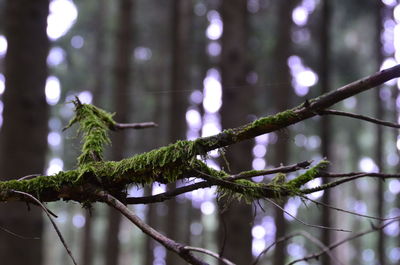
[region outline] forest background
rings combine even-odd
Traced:
[[[106,160],[118,160],[162,146],[180,139],[192,139],[213,134],[298,105],[316,96],[398,63],[400,59],[399,43],[400,37],[400,4],[395,0],[363,0],[341,1],[315,0],[180,0],[162,1],[120,0],[116,1],[96,0],[77,1],[63,0],[0,0],[0,110],[5,115],[0,120],[0,177],[12,178],[35,174],[52,174],[75,167],[80,150],[80,138],[74,130],[62,131],[74,114],[71,102],[76,95],[82,103],[92,103],[115,114],[115,120],[122,122],[155,121],[159,127],[112,134],[112,144],[106,155]],[[326,246],[347,237],[348,233],[307,226],[295,220],[293,216],[308,223],[351,230],[355,233],[376,227],[381,223],[306,202],[297,197],[277,201],[290,216],[270,202],[249,204],[230,202],[226,210],[223,201],[217,203],[215,187],[194,191],[162,203],[132,206],[136,213],[149,224],[177,241],[218,252],[224,247],[223,255],[238,264],[249,264],[268,246],[283,236],[302,231],[303,235],[282,242],[260,257],[259,264],[284,264],[317,252],[320,248],[311,238]],[[312,160],[316,163],[326,157],[331,162],[329,170],[333,172],[398,172],[400,142],[397,130],[343,117],[322,116],[306,121],[277,132],[266,134],[226,150],[223,160],[219,152],[210,152],[207,164],[234,173],[253,168],[258,170]],[[58,216],[55,220],[79,264],[186,264],[181,259],[147,237],[117,213],[98,203],[89,211],[77,203],[55,202],[46,204]],[[0,233],[0,258],[7,264],[72,264],[40,209],[27,209],[25,204],[1,206],[0,226],[26,238],[22,239],[4,231]],[[359,179],[328,191],[312,193],[309,198],[360,214],[386,218],[399,215],[400,180]],[[394,222],[383,229],[344,244],[318,260],[301,261],[297,264],[337,264],[337,258],[344,264],[400,264],[399,222]],[[398,81],[393,80],[380,87],[345,100],[337,105],[338,109],[398,122],[400,105]],[[129,195],[134,196],[157,194],[185,183],[129,188]],[[261,176],[255,181],[269,181],[274,176]],[[315,179],[308,187],[319,186],[323,180]],[[208,263],[217,264],[214,258],[205,256]]]

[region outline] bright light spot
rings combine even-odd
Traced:
[[[47,29],[47,33],[50,39],[55,40],[61,37],[67,33],[67,32],[75,22],[77,18],[78,14],[77,10],[74,4],[71,0],[54,0],[50,2],[50,10],[49,8],[50,13],[47,20],[48,24]]]
[[[191,102],[195,104],[199,104],[202,103],[203,99],[203,93],[201,91],[197,90],[196,90],[191,93],[190,98]]]
[[[253,169],[258,170],[260,170],[265,169],[266,163],[264,159],[262,158],[255,158],[252,163],[252,165]]]
[[[4,105],[2,101],[0,101],[0,116],[2,114],[4,109]]]
[[[45,89],[45,93],[47,102],[49,105],[53,105],[57,104],[60,98],[61,90],[61,88],[60,83],[58,78],[54,76],[49,76],[47,79]]]
[[[317,3],[319,3],[319,0],[303,0],[302,5],[309,13],[312,13],[315,9]]]
[[[372,262],[374,260],[375,254],[373,250],[371,249],[365,249],[364,251],[363,249],[362,256],[363,260],[367,262]]]
[[[78,49],[82,48],[84,44],[84,40],[82,36],[76,35],[72,37],[70,42],[72,47],[76,49]]]
[[[207,47],[207,53],[211,56],[216,56],[220,55],[221,51],[221,45],[217,42],[210,42]]]
[[[268,143],[269,135],[270,134],[265,134],[255,137],[256,143],[259,144],[266,144]]]
[[[252,244],[252,252],[253,256],[256,256],[260,254],[266,247],[266,243],[264,239],[253,239]]]
[[[266,153],[266,149],[265,145],[259,144],[258,144],[254,146],[252,152],[253,150],[253,155],[258,158],[264,157]]]
[[[201,208],[200,208],[202,213],[205,215],[209,215],[213,214],[215,210],[215,206],[214,203],[210,202],[211,201],[206,201],[201,204]]]
[[[152,56],[152,52],[150,48],[144,47],[136,47],[134,51],[134,56],[136,60],[141,61],[146,61],[150,60]]]
[[[206,162],[207,165],[212,168],[216,170],[221,170],[220,166],[213,160],[212,159],[208,159]]]
[[[77,214],[73,216],[72,221],[73,225],[78,228],[82,228],[85,224],[85,220],[86,221],[84,216],[80,214]]]
[[[186,112],[186,120],[190,128],[195,129],[200,129],[202,124],[201,116],[199,112],[197,110],[191,109]]]
[[[152,191],[152,195],[156,195],[162,193],[166,191],[166,185],[162,184],[158,185],[157,183],[157,185],[153,185]]]
[[[379,170],[377,166],[373,160],[374,159],[372,159],[368,157],[363,157],[359,162],[359,166],[360,170],[367,172],[378,172]]]
[[[395,59],[391,57],[392,58],[386,58],[383,62],[380,68],[380,70],[384,70],[392,67],[396,65],[397,65],[396,61]]]
[[[202,224],[198,222],[195,222],[190,225],[190,230],[192,235],[201,235],[203,231],[203,226]]]
[[[397,237],[399,234],[399,227],[397,222],[390,224],[384,228],[384,233],[388,236],[393,237]]]
[[[287,247],[287,252],[288,252],[290,256],[295,257],[300,257],[305,255],[306,254],[304,249],[301,245],[294,243],[289,243]]]
[[[212,10],[208,12],[207,16],[210,23],[206,30],[206,35],[209,39],[213,40],[217,40],[222,36],[223,30],[223,23],[218,12],[214,10]]]
[[[260,225],[257,225],[252,228],[252,234],[253,238],[260,239],[264,238],[264,237],[266,234],[265,228],[264,227]]]
[[[397,23],[399,23],[400,21],[400,5],[397,5],[393,10],[393,16]],[[394,1],[396,0],[392,0]]]
[[[309,70],[306,70],[302,71],[295,76],[296,80],[296,82],[300,84],[301,86],[310,87],[316,84],[318,80],[318,78],[316,74],[313,71]]]
[[[202,130],[202,137],[205,137],[217,134],[221,131],[218,125],[219,124],[211,123],[207,123],[203,125]]]
[[[321,140],[319,136],[315,135],[309,137],[308,138],[306,146],[309,149],[315,149],[319,147],[321,143]]]
[[[303,26],[307,23],[308,17],[308,12],[306,8],[302,6],[298,6],[293,10],[292,15],[293,22],[297,24],[299,26]]]
[[[56,66],[60,64],[64,61],[66,54],[65,56],[65,52],[62,48],[58,47],[55,47],[51,49],[47,58],[47,64],[50,66]]]
[[[0,74],[0,95],[2,95],[4,93],[5,89],[5,78],[3,74],[1,72]]]
[[[46,174],[49,175],[57,174],[59,172],[63,170],[63,161],[59,158],[54,158],[50,160],[48,170],[47,168]]]
[[[309,90],[309,88],[304,86],[299,85],[298,83],[294,83],[293,85],[296,95],[300,96],[301,97],[302,97],[308,94]]]
[[[399,47],[400,43],[400,24],[397,24],[394,29],[393,34],[394,38],[393,43],[394,47]],[[396,61],[400,61],[400,52],[397,50],[395,53],[395,55]],[[397,18],[396,20],[398,22],[400,22]]]
[[[382,0],[382,4],[383,3],[388,6],[391,7],[395,6],[397,4],[396,1],[397,0]]]
[[[392,180],[390,180],[389,183],[389,191],[394,194],[398,194],[400,191],[400,181],[396,179]]]
[[[166,255],[166,249],[164,247],[160,246],[156,246],[153,251],[154,258],[155,257],[157,257],[161,259],[165,259]]]
[[[6,36],[0,35],[0,57],[6,56],[5,55],[7,51],[7,47],[8,45],[7,43],[7,39],[4,37]]]
[[[93,97],[91,92],[89,91],[81,91],[83,92],[79,93],[78,97],[81,102],[87,104],[91,104],[92,102]]]
[[[352,109],[356,107],[357,103],[357,99],[353,96],[353,97],[348,98],[343,101],[345,107],[349,109]]]
[[[62,124],[59,118],[53,118],[55,117],[51,118],[50,119],[48,123],[48,127],[49,125],[50,130],[57,131],[61,129],[62,125]]]
[[[219,80],[219,74],[217,71],[217,74],[211,74],[207,76],[204,80],[203,85],[204,83],[204,94],[203,105],[206,111],[210,113],[216,113],[220,108],[222,104],[222,89],[221,84]]]
[[[298,147],[302,147],[306,145],[307,143],[307,137],[305,135],[301,134],[297,134],[295,137],[295,143]]]
[[[61,137],[60,133],[54,132],[50,132],[48,135],[47,140],[49,145],[53,146],[54,147],[58,146],[59,144],[60,146],[61,141]]]
[[[310,181],[306,183],[307,188],[314,188],[319,186],[323,183],[322,182],[320,178],[318,178]],[[320,198],[323,194],[324,191],[319,191],[312,193],[309,195],[312,199],[316,199]]]
[[[392,248],[389,254],[389,257],[392,263],[395,263],[399,261],[400,259],[400,248],[396,247],[398,248]]]

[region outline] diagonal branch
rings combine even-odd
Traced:
[[[208,265],[208,263],[204,262],[198,258],[191,254],[190,250],[184,248],[187,247],[165,236],[145,223],[136,215],[125,205],[111,195],[102,191],[97,193],[98,199],[106,203],[120,212],[146,234],[151,237],[158,242],[168,249],[174,252],[186,261],[191,264],[198,265]]]
[[[400,124],[390,122],[377,119],[362,115],[351,113],[342,111],[326,109],[318,112],[319,115],[333,115],[349,117],[353,118],[370,122],[376,124],[394,128],[400,128]]]
[[[111,130],[115,130],[116,131],[126,129],[143,129],[147,128],[158,127],[158,124],[157,124],[153,122],[144,122],[142,123],[115,123],[111,128]]]

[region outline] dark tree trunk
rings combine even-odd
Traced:
[[[134,0],[118,0],[118,22],[116,34],[115,59],[114,66],[114,89],[113,108],[116,113],[115,119],[120,122],[128,122],[128,114],[131,108],[128,95],[131,91],[131,86],[132,70],[131,61],[133,49],[133,22]],[[114,265],[118,264],[120,248],[118,237],[119,233],[121,217],[120,213],[114,210],[110,210],[108,218],[108,225],[105,244],[106,262],[107,265]],[[126,131],[122,131],[112,137],[112,160],[120,160],[124,157],[124,153],[127,143]]]
[[[278,14],[277,40],[274,62],[275,62],[275,71],[272,76],[276,79],[275,83],[286,84],[272,91],[272,95],[275,102],[275,111],[283,111],[290,107],[292,90],[291,83],[291,76],[289,67],[287,63],[291,50],[291,29],[293,24],[292,19],[292,12],[297,2],[296,0],[291,0],[287,1],[279,1]],[[277,133],[278,138],[274,148],[274,157],[273,162],[275,166],[279,166],[281,164],[287,164],[289,159],[289,152],[290,142],[288,141],[289,135],[288,129]],[[275,219],[276,231],[275,238],[277,239],[285,236],[287,230],[287,226],[283,211],[275,207]],[[274,251],[273,262],[274,265],[281,265],[285,264],[285,257],[287,256],[285,251],[286,247],[286,243],[281,243],[276,246]],[[284,207],[284,202],[281,202],[281,206]]]
[[[375,47],[377,70],[378,71],[383,61],[383,53],[382,49],[381,36],[383,24],[383,18],[382,14],[384,7],[383,3],[381,1],[377,1],[375,10],[376,12],[376,23],[375,21],[376,29],[376,34],[375,38],[376,42]],[[383,135],[383,126],[376,126],[375,160],[380,172],[384,172],[383,152],[384,148]],[[386,252],[385,254],[386,246],[386,239],[384,231],[380,230],[378,237],[377,248],[378,260],[380,265],[386,265]],[[376,200],[377,200],[377,216],[384,218],[385,201],[384,194],[384,181],[378,181]],[[376,105],[375,106],[375,114],[376,118],[382,120],[384,117],[384,111],[382,99],[381,100],[380,95],[381,87],[375,90]],[[382,220],[380,223],[383,224]]]
[[[243,0],[222,0],[221,12],[224,28],[222,37],[221,66],[221,72],[223,92],[223,104],[221,110],[221,122],[223,128],[231,128],[249,122],[249,115],[252,109],[252,89],[246,81],[246,77],[249,69],[249,65],[246,56],[247,31],[247,1]],[[220,248],[224,249],[223,256],[240,265],[250,264],[252,260],[252,238],[251,234],[252,224],[252,207],[242,202],[235,201],[230,204],[228,209],[220,214],[220,226],[219,230]],[[251,154],[252,142],[249,141],[233,146],[227,150],[226,158],[230,165],[230,171],[235,173],[241,171],[251,169],[252,161]],[[226,200],[222,200],[222,205]]]
[[[5,31],[8,44],[8,48],[5,60],[5,66],[6,88],[3,99],[4,104],[3,123],[0,135],[0,175],[3,180],[16,178],[31,174],[43,173],[45,162],[45,155],[47,148],[47,133],[48,109],[44,91],[47,75],[46,59],[48,54],[49,42],[46,32],[49,1],[45,0],[32,1],[28,0],[8,0],[5,13],[6,19]],[[8,203],[0,205],[0,226],[23,236],[32,237],[42,237],[42,210],[32,205],[29,212],[26,204],[20,203]],[[2,264],[10,264],[21,265],[42,263],[42,242],[37,240],[23,240],[7,233],[0,232],[0,259]]]
[[[169,111],[169,142],[174,142],[177,140],[186,138],[186,132],[187,128],[185,116],[188,105],[188,94],[181,92],[188,88],[189,73],[188,69],[189,65],[188,59],[188,53],[190,26],[190,19],[192,6],[192,2],[187,0],[174,0],[172,7],[172,65],[170,94]],[[189,233],[189,228],[185,229],[181,227],[188,227],[182,224],[182,220],[183,212],[187,210],[184,203],[179,205],[176,200],[170,200],[167,202],[168,210],[168,216],[167,214],[168,225],[166,229],[167,236],[175,240],[182,241],[186,238],[185,234]],[[183,260],[174,253],[167,251],[166,264],[185,264]],[[176,188],[176,184],[169,184],[167,189],[172,189]]]
[[[324,0],[322,3],[322,7],[320,35],[320,68],[319,75],[321,87],[321,94],[327,93],[330,89],[330,58],[330,25],[331,9],[329,0]],[[323,157],[327,157],[327,159],[332,159],[332,152],[330,145],[332,140],[331,131],[331,118],[327,116],[323,116],[321,119],[321,152]],[[331,220],[332,218],[331,209],[323,206],[321,213],[321,225],[328,227],[332,227]],[[332,240],[331,237],[331,231],[328,230],[321,232],[321,240],[324,245],[329,246]],[[331,192],[329,189],[324,191],[322,198],[322,202],[325,204],[331,204]],[[331,258],[327,255],[323,255],[322,260],[322,264],[331,265]],[[323,177],[323,183],[329,182],[329,180]]]

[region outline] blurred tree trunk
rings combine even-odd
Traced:
[[[131,88],[132,66],[131,67],[133,48],[133,22],[134,0],[118,0],[118,22],[116,31],[115,58],[113,74],[114,76],[114,83],[113,108],[116,113],[115,119],[120,122],[128,122],[128,113],[131,108],[128,96]],[[120,252],[119,233],[121,217],[120,213],[114,210],[110,210],[108,218],[108,225],[105,244],[106,262],[107,265],[114,265],[118,264],[119,252]],[[124,130],[113,135],[112,140],[112,153],[111,155],[113,160],[120,160],[124,158],[124,153],[127,143],[126,131]]]
[[[221,7],[221,13],[224,29],[223,28],[221,58],[220,62],[223,93],[223,103],[220,111],[222,127],[227,128],[235,127],[239,125],[249,122],[249,115],[251,112],[253,99],[252,95],[253,91],[247,82],[246,78],[249,68],[248,59],[246,56],[248,34],[247,21],[247,0],[223,0]],[[233,201],[220,215],[220,226],[219,228],[220,248],[224,250],[222,255],[238,265],[243,265],[250,264],[252,260],[252,238],[251,233],[253,217],[251,205],[246,204],[243,202]],[[252,163],[252,157],[251,153],[252,143],[250,140],[245,142],[231,147],[227,150],[226,158],[230,165],[230,169],[225,169],[234,173],[251,169]],[[226,200],[221,200],[221,204],[227,203]]]
[[[189,71],[188,53],[191,19],[192,1],[184,0],[174,0],[172,7],[172,59],[170,95],[169,110],[169,137],[168,142],[174,142],[180,139],[185,139],[187,127],[185,116],[188,105],[188,94],[182,92],[188,88],[189,84]],[[167,202],[168,212],[167,219],[168,225],[166,229],[167,236],[178,241],[182,241],[186,238],[185,234],[189,233],[189,228],[181,223],[184,219],[180,218],[186,210],[186,204],[179,204],[176,200],[172,199]],[[167,250],[166,264],[185,264],[185,262],[173,252]],[[167,185],[169,190],[177,188],[175,183]]]
[[[327,93],[330,89],[330,27],[331,9],[329,0],[323,0],[322,5],[320,35],[320,59],[319,76],[321,88],[321,94]],[[332,143],[331,126],[331,117],[327,116],[323,116],[321,119],[321,125],[320,129],[321,137],[321,149],[322,157],[326,157],[328,160],[332,158],[332,151],[330,147]],[[321,217],[321,226],[330,227],[332,226],[331,222],[332,218],[331,209],[322,206]],[[321,241],[325,246],[329,246],[332,240],[331,237],[332,233],[328,230],[321,231]],[[331,192],[329,189],[324,191],[322,198],[322,203],[327,204],[331,204]],[[327,255],[322,255],[322,264],[331,265],[331,258]],[[324,184],[330,181],[326,178],[321,179]]]
[[[376,21],[375,22],[376,31],[375,40],[375,48],[377,71],[379,71],[380,67],[383,62],[383,55],[381,37],[382,30],[383,24],[383,18],[382,14],[384,10],[384,4],[380,1],[376,1],[375,13],[376,11],[375,17]],[[375,160],[380,172],[384,172],[383,152],[384,148],[383,135],[383,126],[376,126]],[[377,202],[376,209],[378,217],[384,218],[385,203],[384,192],[384,181],[378,181],[376,200]],[[383,230],[380,229],[378,237],[377,248],[378,260],[380,265],[386,265],[386,255],[385,251],[386,249],[385,234]],[[381,88],[374,89],[375,93],[376,102],[375,109],[375,114],[376,118],[382,120],[384,117],[384,112],[383,103],[380,94]],[[380,221],[381,226],[384,221]]]
[[[47,67],[46,63],[49,47],[49,41],[46,33],[47,19],[49,8],[49,0],[32,1],[28,0],[10,0],[6,2],[5,21],[5,30],[8,46],[5,62],[6,89],[3,98],[4,102],[3,125],[0,135],[0,175],[3,180],[21,177],[25,175],[43,173],[45,162],[45,156],[47,148],[47,134],[48,108],[44,92],[47,75]],[[34,205],[27,208],[26,204],[15,202],[0,205],[0,226],[10,230],[22,236],[31,237],[42,237],[42,210]],[[2,264],[13,264],[17,265],[36,264],[40,265],[42,261],[42,241],[32,239],[24,240],[1,231],[0,236],[0,259]]]
[[[290,107],[292,90],[291,81],[291,73],[287,61],[290,55],[291,49],[291,29],[293,24],[292,19],[292,11],[298,1],[296,0],[289,0],[287,1],[280,1],[278,5],[278,23],[276,35],[277,36],[274,61],[275,65],[275,72],[271,75],[276,79],[275,83],[281,84],[278,89],[272,90],[272,95],[275,102],[275,112],[286,110]],[[274,147],[274,157],[273,162],[275,166],[279,166],[281,164],[287,164],[289,159],[289,131],[286,129],[277,133],[278,137]],[[283,211],[275,207],[275,219],[276,231],[275,238],[276,240],[286,235],[287,230],[287,226]],[[286,243],[281,243],[276,245],[273,258],[273,265],[281,265],[285,264],[286,254]],[[285,201],[281,202],[281,206],[284,207]]]
[[[104,43],[105,42],[104,35],[105,27],[104,23],[105,19],[96,19],[100,17],[105,18],[107,15],[107,3],[103,0],[96,0],[97,4],[95,12],[93,12],[93,22],[92,26],[95,42],[95,48],[93,52],[92,59],[94,83],[92,88],[93,100],[93,104],[102,108],[106,107],[102,103],[104,91],[104,85],[105,80],[104,76],[105,72],[104,61],[104,55],[105,50]],[[81,258],[81,265],[91,265],[93,262],[93,254],[94,242],[92,237],[93,231],[92,223],[95,218],[96,211],[85,211],[85,223],[83,235]]]

